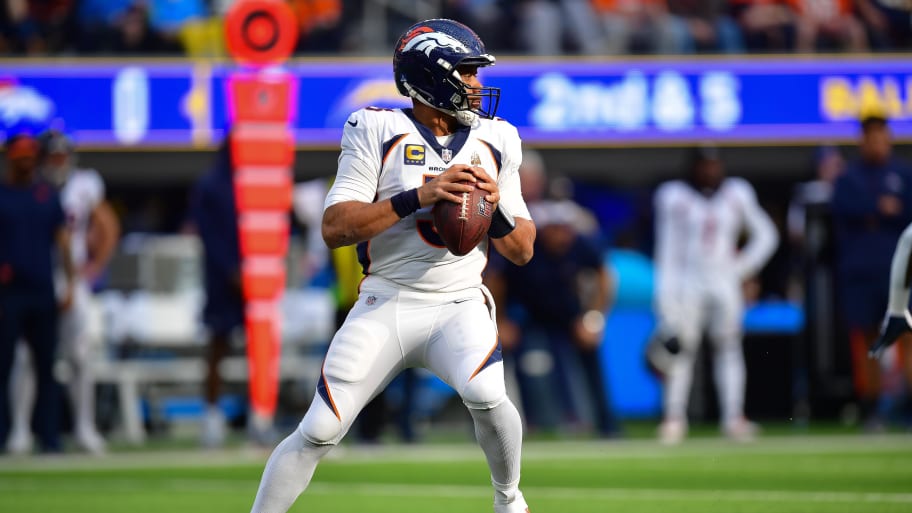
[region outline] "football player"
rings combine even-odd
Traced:
[[[56,453],[62,450],[60,436],[58,386],[54,377],[54,362],[58,341],[58,312],[68,310],[72,303],[75,275],[71,257],[70,233],[58,193],[52,186],[37,178],[39,142],[28,133],[16,133],[5,142],[6,169],[0,180],[0,428],[0,441],[7,442],[9,430],[10,376],[19,339],[28,344],[36,378],[32,400],[42,412],[36,416],[35,428],[42,452]],[[65,278],[59,284],[59,293],[55,298],[54,263],[55,256]],[[18,404],[21,398],[13,394],[13,402]]]
[[[413,108],[389,109],[367,108],[353,112],[344,125],[337,175],[326,199],[321,233],[330,249],[356,243],[364,274],[358,300],[331,342],[312,404],[296,430],[278,445],[267,462],[252,510],[256,513],[286,512],[308,484],[320,458],[341,440],[364,405],[406,367],[421,367],[429,369],[456,390],[472,416],[477,439],[488,461],[493,486],[495,513],[525,513],[529,509],[519,488],[522,427],[520,415],[505,393],[502,359],[496,332],[494,304],[481,279],[489,243],[512,262],[522,265],[531,260],[536,230],[521,195],[518,169],[521,159],[521,144],[516,128],[495,116],[500,89],[480,85],[478,69],[496,63],[476,34],[466,26],[452,20],[436,19],[413,24],[399,39],[394,49],[394,80],[400,93],[412,99]],[[438,201],[460,202],[460,194],[471,189],[460,180],[475,182],[496,206],[487,239],[463,257],[451,254],[434,230],[430,208]]]
[[[120,230],[119,222],[113,210],[105,200],[105,188],[101,177],[94,169],[77,169],[75,149],[70,137],[58,131],[50,130],[41,135],[41,171],[43,178],[58,188],[71,235],[70,239],[72,260],[77,272],[71,308],[61,314],[59,328],[59,346],[61,354],[69,364],[71,371],[68,388],[74,417],[74,433],[76,442],[82,449],[94,453],[104,452],[105,444],[95,425],[95,385],[89,362],[91,342],[87,337],[87,310],[92,282],[100,276],[114,251]],[[8,444],[9,450],[14,453],[29,452],[32,444],[29,423],[34,405],[34,378],[27,352],[21,344],[17,356],[13,387],[17,395],[12,414],[12,429]],[[61,280],[58,275],[58,289]]]
[[[708,330],[714,351],[714,375],[718,391],[723,432],[735,440],[750,440],[757,428],[745,419],[743,411],[746,375],[742,349],[743,283],[758,272],[774,252],[778,242],[778,235],[772,222],[757,202],[754,190],[746,180],[724,176],[723,165],[715,148],[703,147],[696,150],[691,161],[688,180],[673,180],[660,185],[655,197],[656,225],[656,304],[659,321],[668,353],[673,354],[665,376],[664,419],[659,429],[661,442],[672,444],[680,442],[688,432],[686,414],[695,358],[704,329]],[[750,235],[747,245],[739,249],[739,238],[745,228]],[[672,339],[678,343],[669,349],[666,343]]]
[[[861,114],[857,157],[849,161],[846,171],[835,181],[831,206],[833,218],[838,295],[843,321],[848,331],[854,389],[863,430],[876,433],[885,429],[884,412],[881,405],[885,390],[882,363],[868,357],[882,327],[891,287],[890,270],[899,239],[912,219],[912,174],[908,165],[894,151],[889,119],[879,109],[867,110]]]

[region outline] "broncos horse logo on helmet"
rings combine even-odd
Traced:
[[[461,43],[457,40],[445,34],[437,33],[425,33],[413,38],[405,44],[404,50],[409,50],[413,48],[417,50],[423,51],[429,58],[432,50],[444,47],[455,52],[462,53],[468,53],[468,49]]]
[[[495,114],[500,100],[500,89],[493,87],[469,87],[462,80],[458,70],[458,66],[489,66],[495,64],[495,58],[486,52],[483,42],[470,28],[453,20],[433,19],[413,25],[400,38],[396,45],[393,62],[395,82],[400,94],[413,98],[433,108],[454,116],[464,125],[471,125],[477,117],[492,118]],[[481,98],[481,108],[472,108],[470,98]]]

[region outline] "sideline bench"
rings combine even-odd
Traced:
[[[156,388],[171,385],[197,385],[201,387],[206,371],[205,355],[207,335],[199,321],[202,298],[199,293],[166,294],[138,291],[128,294],[107,290],[95,296],[91,309],[91,332],[95,341],[94,371],[97,383],[112,384],[116,387],[124,436],[131,443],[140,444],[147,438],[143,422],[142,399],[150,397]],[[334,306],[330,293],[324,289],[287,290],[281,304],[283,316],[280,380],[317,382],[323,355],[320,348],[330,340],[334,327]],[[224,382],[245,383],[248,377],[247,359],[241,351],[227,357],[219,367]]]

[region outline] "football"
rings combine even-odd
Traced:
[[[487,192],[475,186],[472,191],[462,193],[462,202],[440,201],[436,203],[432,209],[434,227],[449,251],[455,255],[460,256],[467,254],[481,242],[486,236],[492,220],[493,204],[484,199]],[[464,184],[475,185],[469,181],[463,181]]]

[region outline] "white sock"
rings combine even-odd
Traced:
[[[744,400],[746,381],[746,373],[744,359],[741,344],[732,342],[727,342],[720,345],[714,354],[714,378],[716,382],[723,423],[728,423],[743,416]]]
[[[11,407],[11,432],[26,434],[31,433],[31,418],[36,398],[36,379],[29,349],[25,344],[20,342],[17,346],[13,369],[11,375],[10,397]]]
[[[95,411],[94,378],[91,373],[88,365],[84,362],[78,362],[71,360],[72,372],[71,380],[69,384],[69,393],[74,415],[74,423],[77,430],[85,432],[96,432],[95,419]]]
[[[492,482],[495,489],[495,504],[509,504],[522,499],[522,495],[519,491],[521,450],[523,432],[521,418],[517,410],[510,400],[506,399],[495,407],[488,409],[469,409],[474,422],[476,437],[486,457],[491,472]]]
[[[267,462],[252,509],[251,513],[285,513],[309,484],[319,461],[334,445],[319,446],[308,443],[296,429],[276,447]]]
[[[666,385],[664,405],[665,418],[682,420],[686,419],[688,402],[692,380],[696,352],[685,349],[674,357],[666,379]]]

